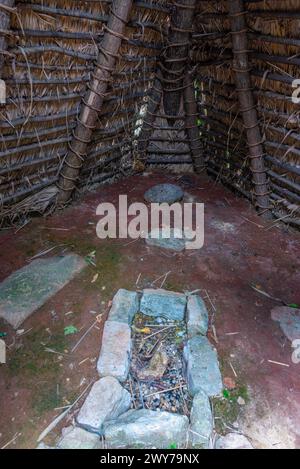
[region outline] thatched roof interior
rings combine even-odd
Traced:
[[[110,14],[112,1],[78,0],[4,0],[0,9],[0,74],[6,85],[6,104],[0,105],[0,190],[2,223],[22,221],[28,210],[43,211],[56,193],[55,189],[66,153],[73,134],[98,52]],[[144,120],[143,108],[148,102],[163,47],[168,39],[168,29],[172,12],[177,4],[164,0],[133,1],[133,3],[119,54],[104,100],[76,187],[75,195],[97,184],[110,181],[144,167],[177,168],[191,171],[193,167],[185,126],[183,106],[173,125],[165,116],[161,105],[149,141],[147,161],[140,161],[136,143]],[[245,2],[251,78],[265,153],[264,159],[270,187],[270,200],[273,215],[293,225],[299,225],[300,181],[299,104],[292,102],[293,80],[299,78],[300,0],[265,0]],[[229,185],[253,201],[253,187],[245,132],[242,122],[233,67],[233,53],[230,18],[228,14],[228,0],[205,0],[197,3],[190,40],[188,64],[193,73],[198,109],[198,123],[208,174]]]

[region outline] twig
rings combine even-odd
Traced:
[[[160,391],[154,392],[150,394],[145,395],[144,398],[150,397],[157,394],[162,394],[168,392],[172,392],[170,391],[176,390],[180,388],[186,388],[186,385],[177,385],[177,386]]]
[[[235,378],[237,378],[237,374],[231,362],[229,362],[229,364],[234,374]]]
[[[210,303],[212,308],[213,308],[214,312],[218,311],[216,309],[216,308],[213,303],[211,299],[207,290],[204,290],[205,293],[207,298],[208,298],[208,299]]]
[[[248,219],[248,218],[241,216],[241,218],[250,223],[255,225],[256,226],[260,228],[265,228],[264,226],[257,223],[253,221]]]
[[[290,365],[288,364],[283,363],[271,360],[268,360],[269,363],[275,364],[286,367],[290,367]]]
[[[218,338],[216,333],[216,329],[214,325],[211,326],[211,327],[213,334],[214,339],[217,344],[219,343]]]
[[[163,274],[154,280],[151,284],[152,286],[159,280],[163,278],[171,272],[170,270],[169,272],[168,272],[165,274]]]
[[[266,292],[258,288],[253,285],[250,285],[252,289],[253,289],[257,292],[266,297],[275,301],[284,304],[286,306],[288,306],[288,304],[281,299],[279,298],[274,297]]]
[[[164,327],[164,328],[149,335],[143,339],[144,341],[164,331],[170,328],[177,327],[176,325],[170,325],[166,327]]]
[[[67,354],[65,353],[59,352],[47,347],[45,347],[45,351],[59,355],[67,356]]]
[[[78,341],[74,346],[71,351],[72,354],[87,335],[95,326],[100,320],[102,315],[98,315],[95,321],[94,322],[87,330]]]
[[[37,440],[38,443],[44,439],[64,418],[77,403],[82,397],[88,389],[91,385],[92,385],[93,381],[93,379],[87,386],[77,399],[61,414],[55,418],[39,436]]]
[[[63,246],[63,244],[59,244],[59,245],[54,246],[50,248],[40,252],[30,258],[27,259],[27,261],[31,261],[39,257],[41,257],[45,255],[50,252],[56,248],[60,246]]]
[[[136,281],[136,284],[137,286],[141,277],[141,273],[139,273],[139,274]]]
[[[162,282],[160,286],[160,288],[162,288],[167,279],[168,275],[172,272],[170,271],[166,273]]]
[[[17,233],[27,225],[31,220],[29,219],[27,220],[18,228],[17,229],[14,233],[16,234]]]
[[[176,369],[177,375],[177,377],[180,384],[179,383],[180,389],[179,387],[181,395],[183,402],[184,411],[187,416],[188,416],[189,412],[186,402],[186,400],[183,392],[182,383],[180,381],[180,377],[178,372]]]
[[[132,381],[131,375],[129,373],[129,381],[130,391],[132,399],[133,404],[135,409],[137,408],[136,402],[134,398],[134,394],[133,390]]]
[[[89,357],[88,357],[84,359],[77,364],[80,365],[84,363],[91,358]]]
[[[5,449],[7,447],[17,439],[19,435],[20,437],[21,433],[16,433],[14,437],[8,442],[3,446],[2,445],[1,450]]]

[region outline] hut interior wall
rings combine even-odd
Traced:
[[[299,210],[300,194],[300,165],[299,104],[292,99],[298,92],[293,86],[293,81],[299,79],[300,13],[300,2],[296,0],[244,1],[247,22],[250,70],[253,90],[258,110],[260,128],[263,136],[266,169],[269,179],[270,199],[273,215],[285,222],[300,226]],[[253,201],[253,189],[245,133],[239,108],[233,68],[232,40],[230,22],[228,15],[228,0],[216,1],[198,1],[193,38],[193,62],[196,69],[196,84],[199,113],[199,125],[205,152],[208,173]]]
[[[4,37],[8,48],[0,54],[4,59],[0,77],[6,82],[7,94],[6,104],[0,106],[0,192],[2,213],[13,220],[26,212],[27,206],[34,204],[32,197],[38,194],[36,209],[43,212],[43,193],[46,201],[57,181],[62,163],[74,130],[82,98],[94,67],[97,52],[110,11],[111,0],[18,0],[10,14],[10,26],[6,30],[0,29],[0,40]],[[284,221],[300,226],[300,162],[299,103],[292,101],[294,80],[299,79],[300,7],[300,0],[244,1],[247,14],[250,72],[263,140],[273,214]],[[142,169],[144,163],[139,160],[137,137],[142,124],[148,97],[153,84],[170,16],[170,3],[166,0],[135,0],[125,34],[128,40],[122,42],[119,59],[108,90],[77,186],[79,193],[96,184],[114,180],[129,171]],[[233,68],[232,42],[228,12],[228,0],[201,0],[196,7],[189,59],[195,86],[195,92],[199,114],[197,120],[207,172],[221,182],[232,187],[253,202],[253,188],[245,133],[240,112]],[[162,117],[164,109],[159,107],[147,153],[146,164],[176,167],[185,163],[184,168],[191,168],[190,151],[184,125],[183,102],[172,137],[178,151],[169,153],[170,145],[168,137],[164,143],[156,141],[161,137],[160,127],[168,127],[169,121]]]

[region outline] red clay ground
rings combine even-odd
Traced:
[[[300,366],[292,363],[292,348],[277,324],[271,320],[270,311],[277,303],[254,291],[250,285],[257,284],[266,292],[289,303],[300,303],[300,271],[299,266],[300,238],[298,233],[288,232],[282,227],[271,228],[258,217],[248,203],[207,178],[191,175],[181,176],[167,176],[153,173],[145,176],[134,176],[115,184],[103,187],[61,212],[47,218],[38,218],[16,233],[13,229],[0,234],[0,281],[25,264],[30,257],[49,247],[57,246],[49,255],[72,250],[86,257],[95,250],[95,267],[91,265],[21,326],[25,333],[19,336],[4,322],[0,322],[0,332],[7,332],[8,362],[0,368],[0,447],[35,448],[38,434],[61,412],[60,407],[66,406],[82,393],[90,381],[97,378],[96,362],[101,342],[102,327],[111,299],[118,288],[139,289],[149,285],[160,276],[170,271],[163,288],[178,291],[192,291],[200,288],[211,313],[210,337],[218,349],[224,377],[231,377],[237,384],[238,390],[220,402],[214,402],[218,428],[224,432],[237,420],[242,432],[249,436],[256,447],[300,447]],[[102,241],[96,237],[95,227],[98,219],[94,213],[99,202],[118,202],[118,194],[128,194],[129,203],[142,200],[144,191],[158,182],[178,182],[196,201],[205,203],[205,244],[202,250],[175,254],[146,246],[143,240],[132,242],[126,240]],[[86,337],[73,354],[69,352],[81,336],[95,320],[95,314],[103,313],[102,320]],[[63,333],[66,325],[75,325],[80,332],[65,338]],[[59,433],[61,425],[49,435],[47,442],[53,442]],[[239,394],[245,398],[246,406],[238,406],[235,398]],[[61,426],[67,425],[75,415],[73,411]],[[271,364],[269,360],[288,365]]]

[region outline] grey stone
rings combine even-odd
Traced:
[[[205,336],[197,336],[188,340],[187,344],[184,348],[184,356],[189,393],[193,396],[202,389],[208,396],[215,396],[220,394],[223,388],[221,375],[218,362],[217,353]]]
[[[201,448],[208,448],[210,439],[213,429],[213,420],[210,402],[208,397],[204,391],[200,390],[194,397],[191,411],[190,420],[191,424],[190,427],[189,442],[192,447]]]
[[[36,448],[38,450],[47,450],[56,449],[53,447],[49,446],[42,442],[40,442]]]
[[[186,242],[184,234],[181,230],[170,228],[170,230],[166,228],[156,228],[151,231],[148,236],[145,240],[147,245],[180,252],[184,250],[186,246]]]
[[[243,435],[236,433],[229,433],[225,436],[222,436],[218,438],[215,445],[216,449],[253,449],[253,447],[249,440]]]
[[[102,434],[103,423],[108,420],[115,419],[121,414],[127,411],[130,407],[131,401],[131,397],[129,392],[123,388],[117,380],[110,376],[108,376],[101,379],[94,384],[81,409],[76,419],[79,426],[84,428],[89,431],[97,433],[100,435]]]
[[[58,449],[101,449],[102,445],[99,436],[95,434],[88,432],[80,427],[74,427],[64,434],[60,440],[57,445]]]
[[[124,289],[120,289],[116,294],[113,299],[111,308],[109,313],[108,320],[113,321],[126,323],[130,325],[132,322],[133,318],[139,309],[139,302],[138,293],[130,291]]]
[[[61,289],[79,272],[86,266],[85,262],[80,256],[73,254],[62,257],[55,257],[39,259],[33,261],[28,265],[13,273],[0,284],[0,317],[4,319],[11,325],[16,328],[28,317]]]
[[[188,296],[187,307],[187,327],[188,335],[190,338],[194,336],[199,334],[206,335],[208,328],[208,313],[204,302],[200,296],[196,295]]]
[[[144,380],[146,379],[153,380],[162,378],[166,370],[169,361],[169,357],[167,353],[163,348],[162,343],[154,353],[148,365],[143,368],[137,372],[139,379]]]
[[[182,190],[179,186],[172,184],[160,184],[154,186],[147,191],[144,195],[145,201],[153,203],[166,203],[171,204],[181,200],[183,198],[184,194]]]
[[[106,321],[104,328],[102,340],[102,345],[97,365],[98,372],[101,377],[109,376],[113,376],[121,382],[124,382],[127,378],[130,365],[131,343],[131,330],[128,324],[112,321]]]
[[[157,317],[162,317],[169,320],[178,321],[182,321],[184,318],[186,306],[186,299],[185,295],[181,293],[173,292],[161,289],[144,289],[143,294],[141,301],[140,310],[143,314],[150,316]]]
[[[291,308],[291,307],[278,306],[271,310],[271,316],[274,321],[278,321],[283,332],[288,339],[292,342],[295,340],[300,339],[300,309]]]
[[[169,448],[171,444],[176,443],[177,447],[182,447],[186,444],[189,421],[186,416],[177,414],[142,409],[140,410],[131,410],[124,414],[117,420],[104,424],[106,442],[110,448],[159,448],[157,449]]]

